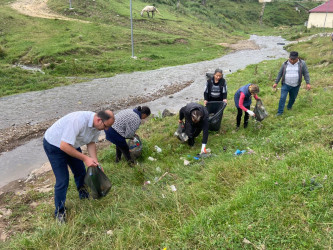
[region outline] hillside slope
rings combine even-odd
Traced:
[[[50,0],[46,3],[53,14],[59,14],[52,19],[39,18],[23,15],[11,8],[15,1],[0,0],[0,44],[1,72],[0,83],[2,96],[23,92],[44,89],[80,81],[82,77],[99,77],[112,76],[118,73],[145,70],[212,59],[227,53],[229,49],[219,44],[232,43],[248,37],[253,32],[257,32],[298,35],[303,29],[291,33],[289,29],[279,30],[274,30],[274,25],[302,24],[308,15],[302,11],[296,19],[293,3],[277,3],[267,4],[263,26],[258,25],[261,6],[257,1],[238,2],[226,0],[208,2],[204,7],[200,2],[182,1],[177,9],[176,1],[157,1],[153,3],[158,7],[160,13],[153,18],[141,17],[140,10],[149,3],[142,1],[133,1],[133,18],[134,56],[138,59],[132,60],[131,32],[129,2],[124,0],[114,1],[99,0],[93,1],[72,1],[73,7],[70,11],[68,1]],[[12,68],[12,65],[32,65],[40,68],[46,74],[27,72],[19,68]],[[59,16],[73,19],[82,21],[73,21],[61,20]],[[79,78],[63,78],[75,76]],[[29,1],[30,5],[36,1]]]

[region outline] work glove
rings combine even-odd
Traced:
[[[204,153],[206,154],[207,153],[206,148],[206,144],[202,144],[201,153],[201,154]]]
[[[250,110],[245,111],[251,116],[255,116],[254,112]]]

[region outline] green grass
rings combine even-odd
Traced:
[[[56,19],[45,19],[21,15],[9,7],[9,3],[14,1],[0,0],[0,97],[35,90],[42,90],[58,86],[80,82],[84,78],[110,77],[120,73],[154,69],[163,67],[191,63],[216,58],[228,53],[227,49],[216,44],[223,42],[235,42],[241,39],[247,39],[251,33],[265,34],[272,33],[285,36],[293,39],[310,34],[301,26],[307,18],[307,13],[302,11],[296,18],[293,4],[281,3],[267,4],[263,25],[259,27],[258,23],[261,6],[257,1],[240,1],[218,0],[210,1],[203,7],[199,2],[187,1],[181,1],[178,10],[176,6],[176,0],[165,1],[161,0],[155,3],[160,12],[154,18],[140,17],[140,10],[149,3],[142,1],[133,1],[133,14],[134,54],[138,59],[132,59],[129,2],[124,0],[114,1],[101,0],[91,1],[80,0],[72,1],[73,10],[69,10],[68,1],[52,0],[48,1],[48,5],[51,10],[62,15],[79,20],[77,21],[67,21]],[[28,73],[19,69],[12,70],[12,64],[23,64],[40,66],[45,74]],[[273,27],[279,27],[284,26],[283,30]],[[310,6],[314,3],[304,3]],[[67,77],[76,77],[69,80]]]
[[[52,194],[38,195],[33,192],[19,197],[9,193],[6,197],[6,206],[14,211],[12,217],[7,219],[7,230],[19,229],[8,241],[0,243],[1,249],[98,249],[205,249],[328,249],[332,247],[333,199],[332,173],[333,111],[331,106],[333,99],[331,76],[333,61],[330,55],[331,43],[328,38],[316,38],[309,42],[289,46],[288,50],[298,50],[308,64],[313,89],[308,92],[302,87],[292,111],[286,111],[282,117],[275,117],[280,94],[272,91],[271,86],[283,60],[266,61],[228,75],[229,103],[224,113],[221,130],[217,132],[210,132],[208,144],[214,156],[198,161],[192,158],[200,151],[200,136],[194,148],[190,148],[176,139],[173,134],[177,127],[177,116],[164,118],[156,117],[143,124],[137,132],[143,140],[143,154],[135,168],[129,168],[125,162],[115,163],[115,147],[111,146],[99,152],[99,159],[112,182],[113,186],[108,196],[100,200],[79,200],[73,179],[71,179],[66,205],[69,209],[67,225],[58,226],[52,217],[53,211]],[[260,95],[270,115],[260,124],[251,120],[249,127],[235,132],[236,109],[233,103],[233,93],[241,86],[249,82],[254,82],[260,85]],[[255,154],[234,155],[236,149],[254,150]],[[33,201],[40,203],[34,211],[26,205]],[[154,151],[154,144],[163,149],[161,154]],[[191,160],[190,166],[184,166],[183,159]],[[170,185],[175,185],[177,192],[171,192]],[[168,171],[160,181],[154,181]],[[148,160],[149,156],[156,158],[154,162]],[[143,185],[148,179],[152,184]]]

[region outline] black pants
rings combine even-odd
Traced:
[[[191,122],[185,122],[185,132],[188,137],[189,137],[188,142],[189,145],[192,146],[194,145],[194,138],[198,136],[201,133],[202,129],[201,125],[199,124],[195,124]]]
[[[240,127],[241,119],[243,112],[244,111],[240,108],[237,108],[238,111],[237,116],[237,127]],[[245,113],[244,120],[244,127],[245,129],[248,125],[249,115],[246,111]],[[250,109],[250,106],[244,106],[245,108]]]
[[[126,143],[126,147],[125,145],[121,146],[117,146],[116,144],[116,162],[119,162],[121,159],[122,154],[124,155],[126,160],[130,162],[134,162],[131,157],[130,154],[128,145]]]

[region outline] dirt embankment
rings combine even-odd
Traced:
[[[224,43],[220,43],[218,44],[224,47],[227,47],[231,49],[236,51],[241,50],[257,50],[261,48],[253,41],[249,40],[241,40],[234,44]]]
[[[58,14],[53,12],[48,8],[47,4],[48,0],[17,0],[17,1],[11,4],[11,7],[21,13],[25,15],[42,18],[64,20],[73,21],[88,22],[76,19],[69,18]]]

